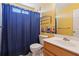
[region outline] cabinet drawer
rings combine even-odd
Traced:
[[[45,49],[43,49],[43,52],[44,56],[56,56]]]
[[[58,56],[75,56],[75,54],[65,50],[65,49],[58,47],[54,45],[47,42],[44,42],[44,48],[51,52],[52,53],[53,53]]]

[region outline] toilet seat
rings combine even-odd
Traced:
[[[41,44],[35,43],[31,45],[30,48],[41,48],[43,46]]]

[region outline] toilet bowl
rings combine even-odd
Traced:
[[[31,45],[30,44],[30,49],[32,53],[32,56],[41,56],[42,48],[43,46],[41,44],[35,43]]]

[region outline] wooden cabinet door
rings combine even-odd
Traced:
[[[78,55],[74,53],[67,50],[54,45],[47,42],[44,42],[44,49],[48,50],[50,54],[51,53],[52,55],[52,53],[56,55],[57,56],[76,56]]]
[[[43,49],[43,52],[44,56],[56,56],[45,49]]]

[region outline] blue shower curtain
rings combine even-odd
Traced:
[[[29,51],[30,49],[30,23],[31,25],[30,20],[31,22],[30,15],[30,11],[26,10],[23,9],[22,12],[23,26],[23,34],[24,46],[24,53],[28,53],[25,51]]]
[[[2,17],[3,15],[2,19],[3,17],[2,24],[2,44],[1,51],[2,49],[1,55],[9,55],[10,56],[23,55],[27,54],[30,50],[30,45],[34,43],[39,43],[39,39],[40,25],[40,14],[38,13],[27,10],[25,10],[21,8],[8,4],[2,4]]]
[[[8,37],[7,34],[7,19],[8,21],[7,17],[9,13],[8,14],[9,9],[9,5],[8,4],[6,5],[7,4],[2,4],[2,38],[1,42],[2,40],[1,45],[2,45],[1,48],[1,55],[8,55],[8,44],[7,40],[8,42],[7,37]],[[7,6],[7,7],[6,8],[6,6]]]
[[[35,43],[39,43],[39,39],[40,29],[40,14],[36,12],[31,12],[31,44]]]

